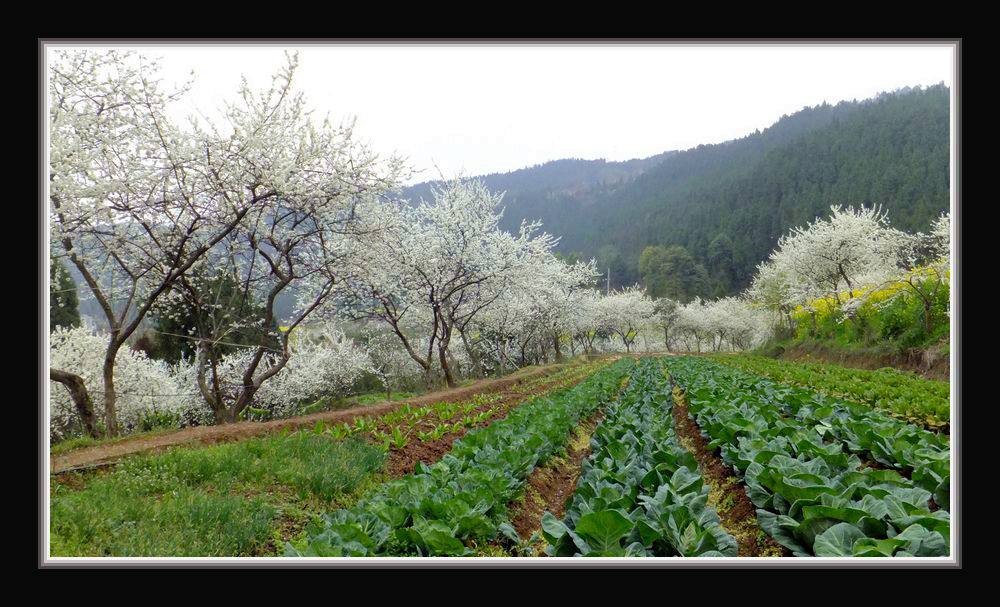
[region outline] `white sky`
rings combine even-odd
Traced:
[[[195,83],[182,111],[209,113],[236,92],[241,75],[262,87],[284,61],[284,49],[299,50],[297,81],[313,108],[337,121],[350,115],[357,118],[356,133],[381,153],[399,152],[419,171],[412,182],[436,178],[435,163],[446,176],[508,171],[560,158],[624,160],[736,138],[769,126],[782,116],[819,103],[868,98],[880,92],[907,86],[943,83],[952,87],[953,51],[951,45],[893,46],[836,46],[490,45],[366,45],[343,46],[143,46],[144,53],[161,57],[165,80],[180,82],[195,72]]]

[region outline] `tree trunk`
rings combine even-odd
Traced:
[[[226,423],[226,408],[219,389],[217,367],[214,357],[212,357],[212,384],[210,388],[206,375],[208,371],[208,361],[210,354],[207,346],[202,341],[199,345],[197,360],[197,379],[200,392],[212,411],[214,420],[216,424]]]
[[[439,346],[438,350],[439,354],[439,358],[442,370],[444,372],[446,383],[449,388],[453,388],[457,386],[457,384],[454,378],[448,361],[447,349]]]
[[[554,349],[555,359],[556,362],[559,363],[563,361],[563,357],[560,346],[560,339],[558,333],[554,331],[552,337]]]
[[[482,377],[482,367],[480,358],[468,341],[467,337],[464,330],[460,330],[460,335],[463,341],[463,345],[470,359],[471,364],[473,368],[471,374],[475,377]]]
[[[100,438],[100,434],[97,428],[92,402],[83,380],[80,376],[64,371],[50,368],[50,380],[62,383],[68,390],[80,417],[84,429],[91,438]]]
[[[232,407],[227,412],[227,423],[237,423],[242,412],[248,408],[256,392],[256,388],[251,385],[243,388]]]
[[[104,391],[106,436],[110,437],[114,437],[118,435],[119,431],[117,420],[116,407],[116,399],[114,377],[114,363],[118,347],[113,344],[107,351],[102,371]]]

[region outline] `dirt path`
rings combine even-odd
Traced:
[[[527,539],[537,530],[541,529],[541,519],[546,511],[552,512],[557,518],[562,519],[565,514],[567,503],[575,491],[580,474],[583,460],[591,455],[590,437],[603,418],[603,411],[599,411],[588,419],[581,421],[567,447],[567,454],[562,457],[557,457],[534,470],[526,483],[523,501],[514,501],[510,508],[512,525],[522,539]],[[546,556],[540,549],[535,556]]]
[[[676,433],[682,445],[694,455],[703,478],[710,487],[709,504],[715,507],[721,520],[722,527],[736,539],[738,544],[738,556],[769,557],[790,556],[791,552],[779,544],[762,530],[757,522],[756,508],[748,496],[740,479],[731,468],[724,463],[719,455],[708,448],[708,442],[701,434],[700,428],[689,414],[685,393],[675,387],[673,410]]]
[[[451,402],[465,400],[479,393],[492,393],[506,390],[526,381],[548,375],[567,368],[568,364],[553,364],[544,367],[507,377],[478,381],[468,386],[433,392],[411,399],[389,402],[385,401],[365,406],[264,422],[243,422],[214,426],[203,426],[191,427],[169,433],[123,440],[119,442],[82,448],[51,457],[50,469],[53,474],[108,463],[129,455],[183,445],[197,444],[208,445],[239,440],[287,430],[293,430],[314,426],[319,420],[325,423],[350,421],[359,416],[386,413],[404,405],[420,406],[443,401]]]

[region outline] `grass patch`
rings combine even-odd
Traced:
[[[386,458],[381,450],[360,440],[338,441],[306,431],[196,449],[180,448],[163,454],[125,459],[114,472],[90,479],[80,491],[54,482],[51,500],[51,551],[53,556],[255,556],[263,553],[276,544],[275,530],[284,522],[299,528],[311,515],[345,503],[350,496],[367,487],[367,483]]]
[[[349,397],[342,399],[338,404],[338,408],[343,408],[355,406],[372,404],[386,401],[385,392],[377,392]],[[398,393],[393,393],[391,400],[392,402],[409,399],[419,395],[415,392],[400,392]]]

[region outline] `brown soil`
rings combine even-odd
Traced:
[[[102,466],[126,456],[143,452],[156,451],[180,445],[209,445],[313,426],[320,420],[327,424],[350,421],[362,415],[378,415],[389,412],[406,404],[417,406],[445,401],[450,402],[466,400],[477,394],[502,392],[530,380],[550,375],[570,366],[565,364],[557,364],[502,378],[478,381],[468,386],[433,392],[412,399],[376,403],[371,405],[264,422],[243,422],[212,426],[189,427],[175,432],[124,440],[114,443],[81,448],[51,457],[51,470],[53,474]]]
[[[473,416],[491,409],[495,411],[489,418],[469,428],[446,434],[437,440],[421,441],[416,437],[416,431],[430,431],[440,420],[433,416],[423,419],[410,431],[411,439],[407,445],[401,449],[392,448],[386,468],[389,478],[397,478],[412,473],[417,463],[431,464],[442,458],[451,448],[454,442],[465,435],[469,429],[483,427],[507,416],[514,408],[535,397],[555,390],[576,385],[592,373],[596,369],[588,366],[587,371],[582,370],[551,382],[536,384],[528,389],[505,392],[504,397],[499,400],[481,405],[467,415]],[[457,413],[449,422],[453,422],[465,416]]]
[[[603,418],[603,411],[599,412],[588,419],[581,422],[576,429],[567,447],[566,455],[552,459],[543,466],[537,467],[528,478],[525,488],[523,499],[509,504],[512,525],[522,539],[526,539],[541,528],[541,519],[546,510],[561,519],[564,515],[568,502],[575,491],[580,474],[582,462],[591,454],[590,436]],[[545,556],[540,551],[538,556]]]
[[[779,544],[762,530],[757,522],[756,507],[747,495],[744,485],[734,471],[724,463],[719,455],[707,447],[708,442],[702,435],[697,423],[690,417],[685,396],[681,390],[675,388],[673,411],[676,432],[682,445],[694,455],[704,480],[710,487],[709,504],[715,507],[720,517],[723,528],[737,540],[739,557],[791,556],[791,552]]]

